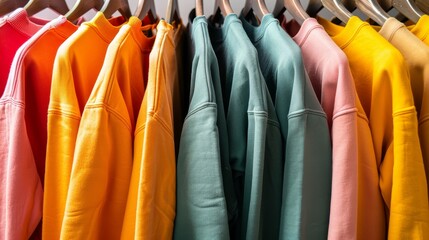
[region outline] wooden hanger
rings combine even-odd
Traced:
[[[136,16],[141,20],[147,16],[149,16],[150,19],[152,23],[155,23],[158,19],[156,12],[154,0],[139,0],[138,3],[137,9],[134,15],[135,16]]]
[[[25,6],[24,8],[26,9],[28,15],[30,16],[35,14],[45,9],[50,9],[58,13],[58,14],[65,15],[69,10],[69,9],[65,0],[30,0]]]
[[[229,14],[234,13],[230,4],[229,0],[215,0],[214,12],[213,15],[217,15],[219,12],[225,16]]]
[[[27,2],[27,0],[0,0],[0,17],[9,13],[17,9],[18,8],[25,6]]]
[[[179,9],[178,4],[178,0],[169,0],[168,2],[166,16],[166,21],[171,24],[175,21],[179,21],[180,19]]]
[[[316,17],[322,8],[325,8],[329,10],[334,16],[342,21],[342,22],[347,23],[348,21],[353,15],[348,9],[349,8],[344,5],[346,4],[354,6],[353,0],[352,1],[330,0],[309,0],[309,4],[308,4],[306,12],[312,17]]]
[[[416,0],[416,4],[420,10],[421,9],[425,14],[429,14],[429,1],[425,0]]]
[[[321,0],[324,7],[330,11],[333,15],[339,19],[344,23],[347,23],[348,21],[353,15],[343,4],[341,1],[342,0]]]
[[[254,15],[258,17],[258,19],[262,19],[263,16],[270,13],[266,6],[265,1],[263,0],[246,0],[245,5],[242,11],[242,15],[246,18],[250,15],[249,14],[253,12]]]
[[[347,23],[348,21],[353,15],[345,6],[344,3],[340,0],[320,0],[318,1],[310,0],[309,4],[307,8],[307,12],[310,16],[315,17],[322,8],[325,8],[330,12],[337,18],[344,23]],[[345,1],[345,3],[346,3],[350,1]]]
[[[218,23],[222,24],[223,20],[223,16],[224,17],[230,14],[234,13],[229,1],[230,0],[215,0],[214,11],[214,12],[211,18],[210,19],[212,23]]]
[[[204,14],[203,0],[196,0],[196,6],[195,8],[196,12],[196,16],[203,16]]]
[[[381,26],[383,25],[390,16],[384,11],[376,0],[355,0],[356,5],[362,12]]]
[[[74,21],[83,15],[87,12],[92,9],[100,10],[103,5],[103,0],[77,0],[77,1],[71,10],[65,15],[68,20],[72,22]]]
[[[126,19],[128,19],[132,16],[129,5],[128,0],[105,0],[103,5],[100,11],[104,14],[106,18],[111,18],[112,15],[117,11],[119,11],[122,16]]]
[[[425,14],[417,7],[413,0],[382,0],[378,3],[380,3],[381,7],[387,11],[388,11],[393,8],[397,9],[400,13],[415,23]]]
[[[273,12],[272,12],[275,17],[278,17],[283,14],[286,9],[299,24],[302,25],[304,21],[310,17],[304,9],[299,0],[277,0],[274,8]]]

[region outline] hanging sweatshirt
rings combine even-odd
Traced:
[[[119,31],[119,27],[115,26],[123,22],[123,18],[114,18],[109,22],[102,13],[97,13],[92,20],[81,25],[76,32],[69,37],[59,48],[54,63],[50,100],[48,108],[48,136],[47,145],[44,193],[43,228],[43,239],[59,239],[60,235],[70,178],[77,135],[82,112],[89,97],[102,65],[108,45]]]
[[[402,53],[408,66],[410,74],[411,87],[413,92],[415,107],[417,111],[419,135],[421,143],[429,143],[429,122],[427,120],[429,116],[427,114],[429,107],[429,48],[406,28],[405,25],[394,18],[389,18],[378,32]],[[425,173],[419,172],[414,179],[409,179],[409,182],[404,182],[404,186],[396,191],[392,190],[392,200],[400,200],[401,207],[408,205],[413,207],[407,209],[408,214],[415,216],[425,216],[414,222],[408,222],[408,219],[398,219],[398,223],[390,221],[391,226],[389,229],[389,238],[402,239],[406,237],[414,238],[423,237],[429,237],[429,229],[427,229],[429,222],[429,208],[427,182],[428,176],[424,179]],[[414,191],[415,199],[407,203],[401,199],[404,195],[408,195],[410,191]],[[429,161],[426,157],[429,157],[429,152],[422,150],[424,160]],[[402,229],[409,229],[409,236],[406,232],[401,238]],[[424,168],[424,162],[416,161],[420,168]],[[409,185],[419,186],[417,189],[409,189]],[[426,162],[426,169],[429,170],[428,162]],[[426,231],[419,232],[421,227]]]
[[[363,149],[364,145],[358,145],[358,132],[366,132],[370,137],[370,130],[363,109],[357,107],[356,91],[347,58],[340,48],[335,44],[315,18],[306,19],[301,26],[293,19],[286,25],[286,18],[281,19],[283,28],[292,36],[294,41],[301,47],[304,65],[316,94],[327,116],[332,142],[332,184],[328,239],[357,239],[358,199],[358,162],[363,162],[371,158],[375,164],[374,153],[369,156],[365,153],[373,149],[371,144],[368,149]]]
[[[183,126],[177,163],[177,207],[174,225],[174,239],[196,239],[216,239],[220,240],[229,239],[229,227],[228,222],[231,215],[229,209],[236,209],[235,193],[232,187],[232,172],[229,164],[228,145],[228,139],[218,63],[209,38],[207,19],[203,16],[195,17],[195,9],[190,14],[188,29],[192,41],[191,56],[193,60],[190,87],[190,107]]]
[[[0,88],[0,94],[2,94],[6,85],[12,61],[18,48],[46,24],[50,21],[48,21],[31,17],[29,18],[26,11],[22,8],[19,8],[14,11],[8,15],[0,19]]]
[[[259,26],[255,27],[242,18],[244,29],[257,50],[263,76],[266,81],[279,120],[282,139],[278,139],[268,135],[266,145],[268,149],[278,145],[284,155],[273,156],[265,162],[263,209],[270,209],[261,220],[263,227],[262,237],[270,239],[326,239],[328,230],[332,171],[331,146],[328,126],[326,117],[307,77],[305,72],[300,49],[281,27],[277,19],[270,13],[263,17]],[[317,202],[310,201],[317,198]]]
[[[428,59],[429,55],[427,51],[428,48],[421,46],[421,43],[417,43],[415,38],[411,38],[408,32],[405,32],[400,25],[396,23],[393,25],[398,25],[398,33],[392,36],[392,39],[391,43],[395,45],[399,50],[403,49],[402,53],[410,66],[411,78],[411,82],[416,106],[418,114],[419,124],[419,134],[422,152],[425,168],[426,177],[428,186],[429,186],[429,112],[429,78]],[[427,37],[429,34],[429,16],[424,14],[414,26],[408,26],[408,30],[427,46],[429,46],[429,38]],[[392,40],[397,39],[399,34],[404,36],[407,41],[403,42],[401,37],[401,42]],[[409,44],[410,40],[413,44]]]
[[[257,51],[247,37],[240,20],[235,14],[230,14],[224,18],[222,26],[218,28],[213,25],[209,25],[209,32],[212,44],[218,60],[228,133],[229,149],[229,159],[232,171],[235,190],[238,202],[238,209],[232,213],[238,216],[237,221],[231,223],[230,238],[249,239],[259,239],[263,237],[264,220],[270,210],[264,202],[266,197],[272,196],[263,194],[265,183],[275,187],[279,176],[275,176],[274,183],[268,182],[264,183],[265,170],[271,170],[270,166],[278,166],[278,157],[282,154],[280,144],[281,138],[279,128],[279,122],[259,65]],[[273,145],[266,144],[272,141]],[[265,168],[264,163],[268,163]]]
[[[346,54],[349,59],[351,69],[360,101],[369,120],[379,174],[378,181],[386,210],[386,221],[388,225],[388,230],[381,224],[384,220],[380,219],[380,225],[368,225],[366,234],[374,234],[379,238],[386,238],[386,231],[389,239],[425,239],[429,237],[428,203],[426,186],[422,187],[426,182],[419,140],[417,115],[414,104],[408,67],[401,53],[376,32],[368,23],[363,22],[357,17],[352,17],[345,27],[335,25],[323,19],[319,21],[337,44]],[[380,218],[384,215],[373,212],[372,218]],[[367,240],[369,235],[363,235]]]
[[[151,33],[152,25],[145,26],[146,29],[141,29],[142,22],[137,17],[131,17],[127,24],[123,26],[108,47],[102,68],[89,98],[84,109],[77,136],[72,169],[65,211],[61,231],[61,239],[75,238],[80,239],[120,239],[132,168],[133,134],[137,117],[144,94],[148,68],[149,54],[154,41],[154,37],[147,38],[142,32],[147,31]]]
[[[182,35],[183,26],[180,22],[176,22],[175,26],[169,24],[162,20],[158,24],[155,42],[149,58],[149,73],[146,90],[137,120],[137,124],[134,133],[134,147],[132,172],[124,221],[122,227],[121,239],[171,239],[173,235],[173,227],[176,211],[176,160],[174,136],[174,119],[173,112],[175,106],[181,106],[173,101],[175,83],[178,79],[177,61],[175,51],[176,45]]]
[[[0,239],[28,239],[35,229],[42,217],[43,181],[43,175],[39,175],[36,166],[43,166],[44,160],[44,153],[46,146],[46,116],[53,62],[57,48],[65,39],[75,31],[76,27],[63,17],[59,17],[47,24],[42,28],[19,48],[14,58],[5,90],[0,100],[0,177],[1,181],[0,188],[2,193],[0,197]]]

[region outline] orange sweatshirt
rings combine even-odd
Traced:
[[[152,30],[152,25],[141,28],[142,23],[137,17],[131,17],[126,25],[124,25],[108,47],[104,63],[83,113],[78,132],[69,189],[61,232],[61,239],[119,239],[120,237],[131,175],[134,128],[145,90],[145,84],[148,70],[149,54],[155,38],[148,38],[142,33],[146,30]]]
[[[140,110],[135,131],[134,148],[134,158],[131,181],[121,239],[172,239],[173,225],[175,217],[176,193],[176,167],[174,133],[173,104],[173,95],[175,83],[178,79],[178,73],[175,48],[178,38],[183,30],[183,26],[179,23],[178,28],[174,28],[162,20],[158,23],[156,40],[150,56],[149,69],[149,77],[145,95]]]
[[[82,112],[89,97],[102,65],[108,45],[119,31],[119,27],[114,26],[123,22],[123,18],[118,18],[108,21],[102,13],[97,13],[92,20],[81,25],[78,30],[63,43],[58,50],[54,63],[53,73],[48,114],[48,129],[44,193],[43,226],[43,239],[59,239],[68,190],[76,139]]]

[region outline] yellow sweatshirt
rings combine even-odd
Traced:
[[[145,37],[141,28],[142,23],[137,17],[131,17],[126,25],[124,25],[108,47],[104,63],[83,113],[78,133],[70,182],[61,234],[61,239],[120,239],[132,168],[133,134],[136,120],[145,91],[145,76],[149,60],[149,54],[154,41],[154,37],[149,38]],[[151,29],[152,25],[144,27]]]
[[[386,219],[388,223],[388,239],[429,239],[429,228],[427,190],[418,184],[425,183],[425,175],[418,133],[417,113],[414,104],[407,64],[400,52],[381,36],[367,23],[363,22],[357,17],[352,17],[345,27],[335,25],[325,20],[319,19],[321,23],[337,44],[347,54],[360,101],[369,120],[379,175],[379,185],[386,210]],[[376,239],[385,238],[384,234],[385,228],[377,226],[369,226],[362,220],[358,219],[358,239]],[[365,193],[359,192],[359,202],[368,200],[364,199]],[[359,172],[359,184],[363,181]],[[365,209],[358,209],[358,218],[360,211],[365,211]],[[368,202],[368,206],[372,203]]]
[[[416,73],[419,78],[419,81],[412,81],[414,95],[419,119],[419,132],[420,140],[426,173],[427,182],[429,186],[429,59],[429,54],[427,48],[422,47],[421,44],[429,45],[429,16],[424,14],[414,26],[408,26],[408,28],[422,43],[417,44],[418,43],[412,44],[405,42],[403,43],[404,47],[411,48],[415,51],[409,53],[411,58],[416,60],[412,62],[418,62],[422,64],[420,66],[415,63],[412,64],[418,67]],[[400,44],[402,40],[398,40],[398,44]],[[421,57],[412,56],[415,54]]]
[[[175,35],[179,34],[183,29],[182,25],[175,29],[163,20],[158,23],[156,40],[150,56],[149,69],[149,77],[145,94],[138,117],[134,141],[134,159],[130,187],[121,238],[125,240],[132,239],[172,239],[173,225],[175,217],[176,193],[176,167],[174,137],[173,100],[174,85],[178,78],[178,72],[175,52],[176,40]]]
[[[429,143],[429,124],[428,120],[429,106],[429,48],[408,30],[403,23],[394,18],[389,18],[378,32],[401,52],[405,59],[410,73],[410,77],[415,106],[418,114],[419,124],[419,136],[422,144]],[[421,226],[408,225],[406,226],[415,228],[415,234],[405,235],[407,233],[401,233],[401,229],[389,229],[389,238],[402,239],[395,236],[400,233],[404,237],[411,237],[415,239],[418,237],[429,237],[429,231],[429,209],[426,178],[421,177],[425,175],[420,172],[414,179],[414,182],[407,183],[416,187],[413,189],[406,188],[402,191],[416,190],[414,199],[419,201],[416,209],[407,209],[408,213],[423,216],[419,223]],[[429,153],[426,145],[421,145],[426,147],[422,148],[423,158],[428,162]],[[417,164],[424,169],[424,163],[416,160]],[[417,234],[420,228],[426,228],[421,234]],[[398,195],[399,198],[408,193],[403,191],[403,195]]]

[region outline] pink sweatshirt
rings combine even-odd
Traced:
[[[333,151],[333,165],[330,219],[328,239],[356,239],[357,234],[358,180],[358,121],[366,121],[358,113],[356,92],[348,61],[345,55],[313,17],[304,21],[301,27],[294,21],[287,23],[282,19],[282,25],[301,48],[305,67],[317,96],[326,114],[331,132]]]
[[[66,36],[71,34],[76,28],[63,17],[59,17],[48,23],[18,49],[11,65],[10,72],[4,92],[0,100],[0,227],[0,239],[28,239],[36,228],[42,218],[42,203],[43,197],[42,182],[36,167],[36,159],[43,163],[43,153],[46,149],[46,138],[41,140],[39,131],[46,131],[46,123],[47,107],[49,99],[49,92],[53,61],[57,49]],[[5,38],[14,38],[11,34]],[[38,141],[31,141],[36,139],[35,133],[38,137]],[[24,14],[20,10],[18,14]]]
[[[49,22],[49,21],[38,19],[33,17],[29,18],[25,10],[21,8],[19,8],[7,16],[0,18],[0,87],[0,96],[3,92],[5,87],[9,72],[12,61],[18,48],[41,28],[45,24]]]

